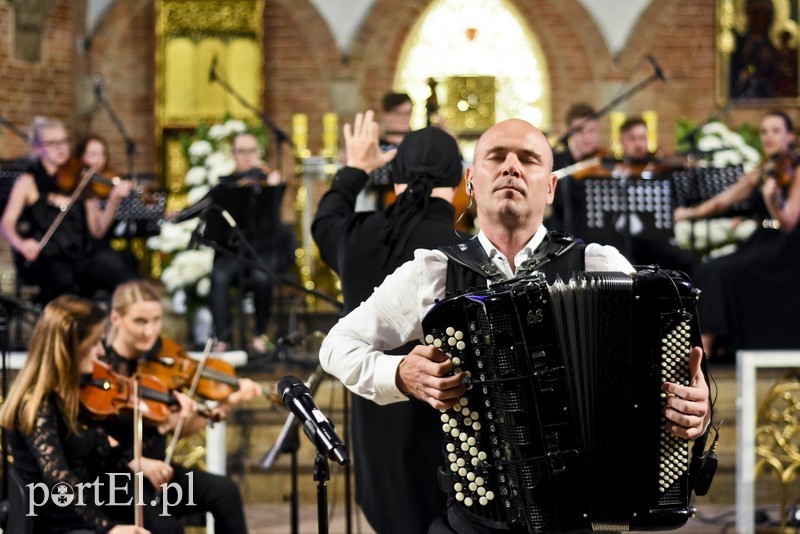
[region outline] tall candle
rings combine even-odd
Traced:
[[[655,153],[658,148],[658,115],[656,111],[652,110],[647,110],[642,113],[642,117],[647,126],[648,149],[651,153]]]
[[[323,155],[326,157],[335,157],[338,151],[338,117],[336,113],[328,112],[323,115]]]
[[[292,122],[292,140],[295,147],[295,154],[299,156],[303,156],[303,154],[307,152],[308,138],[308,118],[306,114],[299,113],[293,115]]]

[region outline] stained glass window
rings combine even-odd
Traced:
[[[550,126],[549,82],[544,56],[535,37],[512,5],[503,0],[435,0],[420,18],[405,44],[399,63],[395,81],[395,89],[409,94],[415,103],[411,127],[418,128],[426,124],[425,102],[432,93],[427,81],[432,78],[437,82],[436,93],[439,105],[463,111],[471,106],[478,114],[493,114],[492,121],[515,117],[523,118],[545,130]],[[493,105],[479,106],[480,95],[464,90],[465,82],[475,88],[474,92],[484,91],[493,76],[494,94],[484,98]],[[458,102],[447,102],[448,94],[452,98],[460,89],[465,96]]]

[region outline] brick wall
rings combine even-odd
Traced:
[[[715,68],[715,0],[658,0],[646,9],[619,55],[612,58],[593,20],[577,0],[511,0],[540,42],[546,57],[551,82],[553,127],[556,131],[567,108],[576,101],[587,101],[598,107],[653,73],[645,57],[652,54],[659,62],[669,81],[654,83],[619,107],[632,115],[651,108],[659,112],[659,138],[667,151],[674,146],[674,124],[680,116],[700,121],[718,108],[714,98]],[[92,82],[94,74],[101,74],[105,93],[137,144],[137,170],[154,171],[157,153],[154,137],[154,3],[118,0],[104,17],[87,49],[84,45],[84,2],[55,1],[47,17],[41,62],[33,64],[13,58],[14,12],[7,2],[0,2],[0,110],[2,117],[23,128],[37,112],[64,119],[76,134],[94,130],[110,139],[112,160],[117,168],[125,168],[125,145],[107,115],[93,103]],[[342,121],[351,119],[354,110],[378,106],[382,94],[392,85],[395,67],[406,36],[428,5],[430,0],[377,0],[361,25],[348,57],[340,53],[325,21],[307,0],[267,0],[265,18],[265,109],[269,118],[287,133],[291,133],[291,116],[299,111],[309,114],[309,140],[312,151],[319,150],[322,113],[332,110],[342,113]],[[736,107],[722,117],[732,124],[756,121],[764,107]],[[14,157],[25,151],[24,144],[7,131],[0,131],[0,157]],[[602,122],[602,132],[607,136],[607,121]]]

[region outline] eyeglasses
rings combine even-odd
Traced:
[[[59,148],[63,146],[69,146],[70,141],[67,137],[63,139],[57,140],[43,141],[39,143],[39,146],[42,146],[53,149],[55,148]]]
[[[233,150],[234,155],[235,154],[248,155],[253,155],[260,154],[261,150],[258,148],[252,148],[250,149],[237,149]]]

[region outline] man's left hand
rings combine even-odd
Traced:
[[[695,347],[690,351],[689,366],[691,377],[689,385],[683,385],[667,382],[662,385],[662,389],[669,394],[667,401],[667,405],[664,409],[664,414],[667,419],[666,426],[667,431],[674,435],[688,439],[694,439],[702,435],[706,430],[710,413],[710,399],[709,388],[702,371],[701,366],[703,355],[702,347]]]

